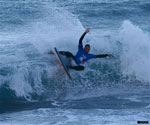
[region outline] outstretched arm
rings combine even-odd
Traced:
[[[102,54],[100,55],[88,54],[88,57],[84,59],[84,57],[81,62],[83,63],[88,60],[90,59],[97,58],[101,58],[109,56],[113,56],[110,54]]]
[[[96,55],[96,58],[103,58],[109,56],[113,56],[110,54],[102,54],[100,55]]]
[[[84,33],[82,35],[79,40],[79,47],[82,47],[82,42],[84,38],[84,37],[89,31],[89,29],[86,29]]]

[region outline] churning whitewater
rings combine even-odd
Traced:
[[[72,0],[31,0],[17,0],[9,1],[1,0],[0,3],[0,75],[0,124],[20,124],[69,125],[74,125],[115,124],[137,124],[138,121],[146,121],[150,122],[150,61],[150,18],[147,17],[150,13],[150,2],[146,0],[117,0],[113,1],[109,0],[80,0],[76,1]],[[55,47],[63,51],[69,51],[75,55],[78,49],[78,43],[81,36],[87,27],[90,31],[83,40],[83,44],[91,44],[91,54],[100,54],[109,53],[114,56],[110,58],[93,59],[85,63],[85,70],[81,71],[69,70],[73,80],[71,82],[61,68],[59,63],[55,56],[47,54]]]

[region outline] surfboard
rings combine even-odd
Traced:
[[[61,66],[62,66],[64,71],[67,75],[70,80],[72,80],[71,75],[70,76],[69,71],[62,57],[59,53],[59,52],[55,46],[54,51],[56,56],[59,61]]]

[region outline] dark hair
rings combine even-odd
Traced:
[[[85,47],[88,46],[90,49],[90,45],[88,44],[86,44]]]

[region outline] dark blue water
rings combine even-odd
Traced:
[[[29,124],[86,124],[136,124],[138,120],[149,120],[150,116],[149,112],[150,96],[149,92],[150,88],[150,19],[148,15],[150,14],[150,2],[147,0],[117,0],[113,1],[109,0],[90,0],[84,1],[64,0],[60,1],[49,0],[29,1],[31,0],[19,1],[15,0],[11,1],[6,1],[2,0],[0,3],[0,86],[0,124]],[[56,47],[60,50],[66,50],[76,54],[78,42],[80,37],[86,28],[90,28],[90,32],[86,36],[83,42],[84,44],[89,43],[91,46],[91,53],[96,54],[111,53],[115,57],[109,58],[95,59],[88,61],[85,65],[85,70],[80,72],[71,70],[70,73],[73,79],[71,82],[61,68],[55,56],[46,53]],[[47,117],[51,117],[49,120]]]

